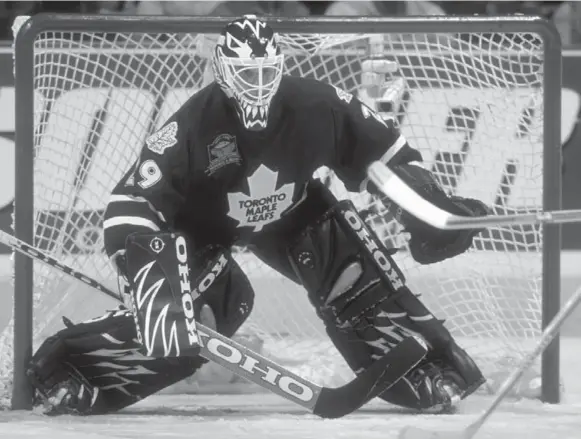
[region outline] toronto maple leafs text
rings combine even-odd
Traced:
[[[246,210],[245,214],[247,223],[254,223],[262,221],[266,221],[275,219],[275,214],[278,209],[278,202],[284,202],[287,197],[283,192],[279,194],[275,194],[258,199],[239,201],[239,208]]]

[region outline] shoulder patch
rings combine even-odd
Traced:
[[[331,84],[334,88],[336,92],[339,99],[349,104],[353,98],[353,95],[340,88],[336,86]]]
[[[166,149],[172,147],[178,142],[176,137],[178,129],[178,124],[174,121],[163,127],[153,134],[146,139],[147,148],[158,154],[163,154]]]
[[[229,134],[220,134],[207,146],[208,158],[208,166],[206,170],[206,175],[211,175],[219,169],[230,164],[241,164],[241,157],[237,145],[236,137]]]

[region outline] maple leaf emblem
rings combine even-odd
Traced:
[[[168,148],[176,144],[178,139],[176,137],[178,129],[178,125],[177,122],[171,122],[171,123],[162,128],[155,133],[150,136],[146,139],[146,143],[149,149],[154,152],[161,155]]]
[[[294,190],[294,183],[285,184],[278,189],[276,189],[278,173],[261,164],[259,168],[250,176],[248,177],[249,195],[240,192],[227,194],[228,196],[229,208],[228,215],[239,222],[238,227],[247,226],[254,227],[254,232],[258,232],[267,224],[277,220],[286,209],[291,206],[293,202],[292,197]]]

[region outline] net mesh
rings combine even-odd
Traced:
[[[357,96],[384,116],[393,114],[410,143],[421,151],[425,161],[449,193],[482,199],[499,213],[537,211],[542,205],[543,60],[541,39],[532,34],[413,34],[402,35],[284,34],[281,39],[287,57],[285,73],[329,82]],[[208,61],[216,35],[198,34],[76,33],[44,32],[36,38],[34,58],[35,128],[34,196],[35,246],[116,290],[116,278],[104,253],[101,229],[104,207],[111,189],[136,158],[144,139],[165,121],[190,95],[212,80]],[[411,287],[437,316],[446,320],[448,326],[490,378],[507,369],[540,334],[542,262],[542,232],[536,227],[493,228],[480,236],[465,255],[431,266],[418,266],[407,253],[407,236],[378,202],[366,193],[348,193],[330,170],[321,168],[317,173],[339,198],[351,198],[367,220],[388,246],[401,248],[395,257]],[[352,375],[330,343],[304,292],[239,247],[234,252],[256,291],[255,309],[240,333],[259,340],[264,353],[320,384],[337,385]],[[117,304],[54,270],[34,263],[34,346],[60,327],[61,314],[78,321],[93,317]],[[4,331],[0,345],[2,397],[6,400],[10,388],[13,324]]]

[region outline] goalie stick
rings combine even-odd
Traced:
[[[494,226],[521,224],[550,223],[565,223],[581,221],[581,210],[542,211],[522,214],[492,215],[476,217],[461,216],[452,214],[434,205],[417,193],[383,163],[376,161],[371,164],[368,169],[368,177],[386,197],[411,214],[433,227],[444,230],[450,230],[484,228]]]
[[[196,322],[201,347],[200,356],[216,363],[237,375],[273,392],[323,418],[339,418],[351,413],[391,387],[425,357],[428,347],[416,337],[408,337],[352,380],[341,387],[331,388],[317,385],[301,377],[235,341],[201,324]],[[0,241],[14,250],[57,269],[114,299],[121,301],[121,297],[96,280],[83,274],[51,257],[40,250],[5,232],[0,230]]]

